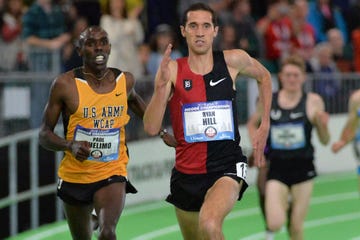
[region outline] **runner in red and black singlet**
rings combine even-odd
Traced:
[[[238,131],[235,97],[235,82],[239,74],[247,76],[257,81],[260,98],[260,103],[263,107],[262,122],[259,126],[253,139],[255,161],[257,166],[261,166],[264,162],[263,152],[269,129],[269,117],[272,87],[270,73],[255,59],[250,57],[245,51],[238,49],[233,49],[215,53],[212,49],[213,41],[218,32],[218,28],[215,13],[209,6],[201,3],[192,4],[186,11],[180,28],[182,36],[186,39],[189,53],[188,57],[175,60],[170,59],[171,45],[167,48],[155,78],[154,92],[143,117],[145,131],[152,135],[158,134],[161,128],[166,107],[169,106],[174,133],[177,143],[175,165],[171,174],[170,193],[166,200],[174,205],[181,232],[184,239],[223,239],[222,224],[225,217],[240,198],[247,186],[246,179],[247,164],[240,147],[240,135]]]
[[[176,161],[175,168],[181,172],[189,174],[195,174],[222,171],[230,165],[241,161],[246,162],[245,158],[242,154],[240,143],[240,136],[238,131],[237,110],[235,98],[236,92],[233,88],[233,81],[227,69],[224,57],[223,52],[214,52],[214,66],[211,72],[202,76],[191,71],[187,62],[187,58],[178,59],[178,72],[174,92],[170,102],[170,106],[172,125],[178,144],[176,151]],[[191,136],[202,137],[197,134],[191,134],[191,132],[184,130],[183,114],[184,106],[194,103],[200,103],[217,104],[223,108],[212,108],[198,111],[201,130],[205,132],[200,141],[192,141]],[[224,136],[228,139],[220,141],[212,134],[211,130],[219,134],[223,131]],[[220,122],[228,120],[224,127],[225,122]],[[225,104],[221,101],[227,101]]]

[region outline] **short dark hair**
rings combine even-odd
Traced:
[[[300,56],[296,55],[290,55],[290,56],[284,59],[281,63],[281,71],[285,65],[293,65],[298,67],[301,71],[305,73],[306,71],[306,67],[305,62]]]
[[[84,30],[79,36],[77,41],[76,42],[76,47],[82,47],[85,41],[88,37],[91,31],[92,32],[105,32],[107,35],[107,32],[101,27],[97,25],[92,25]]]
[[[185,26],[188,19],[187,18],[187,14],[192,11],[198,11],[202,10],[211,13],[212,19],[212,23],[216,26],[218,25],[217,16],[215,12],[211,7],[206,4],[198,2],[191,5],[187,8],[183,14],[181,24],[183,26]]]

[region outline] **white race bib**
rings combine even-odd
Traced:
[[[280,124],[271,126],[271,145],[273,149],[286,150],[292,150],[301,148],[305,146],[305,136],[303,123],[287,123],[285,124]]]
[[[74,137],[74,141],[86,141],[90,143],[91,149],[90,156],[87,160],[92,160],[106,162],[110,161],[117,160],[119,155],[120,133],[120,129],[118,128],[102,130],[100,129],[90,129],[82,127],[78,125],[75,130]]]
[[[234,125],[233,120],[232,101],[222,101],[202,102],[198,103],[184,104],[182,107],[183,121],[184,133],[185,141],[189,143],[198,142],[210,141],[225,140],[234,140]]]

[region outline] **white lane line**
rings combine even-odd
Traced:
[[[169,206],[162,201],[158,202],[146,204],[137,207],[126,209],[124,211],[123,216],[127,216],[148,211],[159,209]],[[48,229],[25,239],[26,240],[40,240],[63,232],[68,231],[68,227],[66,221],[65,223],[54,228]],[[258,214],[259,212],[258,208],[252,208],[250,209],[242,210],[230,213],[227,219],[232,219],[243,216],[247,216],[246,211],[251,212],[254,214]],[[316,180],[316,184],[342,180],[354,177],[349,174],[347,175],[342,175],[338,177],[336,176],[336,180],[333,178],[329,178],[326,176],[323,178],[319,178],[319,180]],[[331,201],[336,201],[336,198],[333,199],[334,194],[329,196],[319,197],[313,197],[311,204],[316,204],[317,199],[326,198],[333,198]],[[344,193],[339,195],[345,195],[348,197],[353,195],[355,193]],[[171,229],[176,225],[168,227],[166,227]],[[358,197],[358,193],[356,192],[356,196]],[[255,188],[251,188],[254,190],[255,192]],[[160,229],[156,231],[162,231]]]
[[[155,239],[160,236],[167,235],[167,234],[175,232],[180,231],[180,230],[177,224],[175,225],[174,225],[164,228],[154,231],[148,233],[143,235],[141,235],[137,237],[132,239],[133,240],[144,240]]]
[[[57,234],[62,233],[69,230],[67,224],[64,224],[50,229],[39,233],[31,236],[31,237],[26,238],[23,240],[38,240],[53,236]]]
[[[307,221],[305,223],[305,229],[308,229],[317,227],[325,225],[334,224],[338,222],[342,222],[355,220],[360,219],[360,213],[351,213],[349,214],[339,215],[315,220]],[[244,237],[238,240],[259,240],[264,239],[265,234],[265,230],[261,232],[255,233],[251,235]],[[358,238],[351,239],[353,240],[358,239],[360,240],[360,237]],[[284,230],[280,231],[283,232],[283,231]],[[277,233],[278,234],[281,232]]]
[[[347,193],[337,194],[326,196],[320,197],[316,197],[311,201],[311,205],[313,205],[339,201],[353,199],[358,197],[358,192],[351,192]],[[148,240],[155,239],[158,237],[169,234],[180,230],[174,227],[178,225],[173,225],[165,228],[159,229],[139,236],[131,240]],[[232,212],[226,217],[226,220],[236,219],[236,218],[255,215],[259,213],[259,208],[258,207],[254,208],[246,209]],[[264,233],[263,232],[259,233],[256,233],[249,236],[248,235],[249,239],[245,238],[240,238],[243,239],[251,240],[255,237],[257,237],[253,239],[261,239],[264,237]],[[360,217],[360,212],[359,215]]]
[[[169,205],[163,202],[155,202],[153,203],[145,204],[140,206],[134,207],[123,211],[125,212],[121,215],[124,216],[128,216],[144,212],[149,211],[160,209],[166,207],[170,207]],[[69,230],[68,226],[66,222],[63,223],[63,224],[53,228],[49,229],[46,230],[31,236],[31,237],[23,239],[26,240],[39,240],[44,239],[48,237],[54,236],[57,234],[62,233]]]

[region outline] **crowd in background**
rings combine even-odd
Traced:
[[[168,42],[173,42],[175,47],[174,58],[184,55],[186,48],[178,30],[182,19],[178,17],[185,8],[194,1],[137,0],[0,0],[1,49],[6,51],[0,62],[1,71],[25,70],[31,66],[26,66],[27,57],[23,48],[35,46],[53,50],[62,49],[62,70],[65,71],[82,64],[81,59],[77,56],[73,41],[83,29],[90,25],[99,25],[108,31],[112,46],[112,54],[108,65],[132,72],[137,77],[155,73],[163,51]],[[308,72],[360,72],[360,54],[359,50],[360,36],[360,0],[258,0],[254,1],[244,0],[203,0],[215,9],[219,17],[220,31],[215,43],[216,49],[242,48],[252,56],[261,60],[271,72],[277,72],[279,61],[290,54],[298,54],[306,60]],[[34,40],[34,36],[44,41]]]
[[[100,25],[108,32],[112,48],[108,66],[132,72],[139,81],[153,78],[160,62],[164,51],[169,42],[173,43],[172,59],[186,55],[186,46],[179,30],[181,12],[191,4],[200,1],[159,0],[0,0],[0,27],[1,31],[0,46],[0,71],[31,71],[36,72],[48,70],[54,62],[48,52],[40,50],[61,51],[61,66],[57,67],[63,72],[82,65],[82,59],[77,55],[75,39],[86,27],[92,25]],[[243,49],[266,66],[270,72],[277,73],[280,61],[290,55],[297,54],[305,60],[308,73],[320,74],[313,86],[313,91],[322,94],[326,103],[336,99],[342,83],[336,73],[360,72],[360,0],[203,0],[217,12],[220,29],[214,45],[216,50],[223,50],[235,48]],[[42,92],[46,95],[50,85],[33,83],[31,97],[32,111],[31,128],[38,127],[41,115],[36,109],[45,104]],[[237,88],[247,90],[241,85]]]

